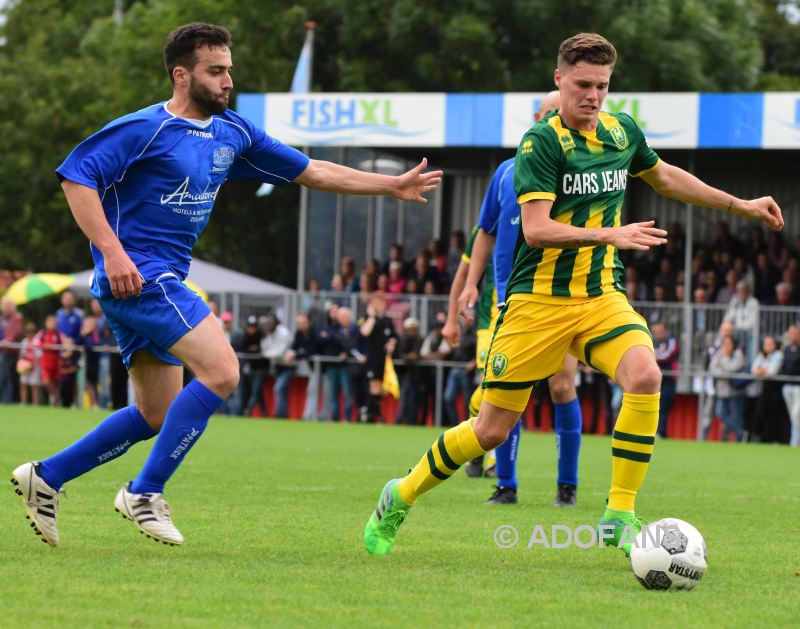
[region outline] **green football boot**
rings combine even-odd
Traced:
[[[406,504],[400,496],[398,491],[399,479],[392,479],[384,486],[376,509],[367,522],[364,531],[364,542],[366,550],[371,554],[385,555],[389,554],[396,540],[397,530],[405,520],[411,505]]]
[[[606,545],[621,548],[626,556],[630,556],[632,542],[630,534],[625,536],[626,542],[620,543],[627,526],[633,535],[638,535],[642,528],[643,519],[636,516],[634,511],[619,511],[606,508],[604,513],[598,525],[598,530],[601,535],[605,530],[614,535],[603,540]],[[611,526],[614,530],[609,530]]]

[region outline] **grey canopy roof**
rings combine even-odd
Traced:
[[[207,262],[195,258],[191,264],[188,279],[210,294],[282,295],[292,293],[290,288]],[[89,295],[90,280],[93,269],[75,273],[75,284],[70,288],[79,296],[85,297]]]

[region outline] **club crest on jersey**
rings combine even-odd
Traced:
[[[622,150],[626,149],[628,146],[628,140],[626,134],[624,130],[621,126],[615,125],[608,130],[614,142],[619,149]]]
[[[230,167],[234,160],[234,153],[233,149],[227,146],[220,146],[214,150],[213,159],[213,163],[215,167],[225,168]]]
[[[492,372],[495,377],[499,377],[503,374],[506,369],[508,361],[506,356],[501,353],[496,353],[491,358],[491,364]]]

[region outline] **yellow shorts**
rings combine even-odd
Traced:
[[[653,349],[652,338],[643,317],[634,311],[623,293],[613,292],[580,302],[570,302],[564,298],[547,302],[531,300],[533,296],[515,294],[509,298],[497,322],[489,352],[483,383],[485,400],[496,406],[521,413],[526,407],[533,384],[547,378],[563,369],[565,353],[570,353],[586,364],[595,368],[614,379],[617,367],[625,352],[638,344]]]
[[[500,312],[497,308],[493,306],[492,313],[488,328],[477,330],[476,334],[477,338],[476,351],[476,368],[483,371],[491,344],[492,337]]]

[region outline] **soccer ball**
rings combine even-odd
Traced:
[[[681,589],[693,589],[707,571],[707,549],[703,537],[695,527],[685,521],[673,518],[666,518],[644,526],[632,544],[630,559],[634,575],[645,588],[656,590]]]

